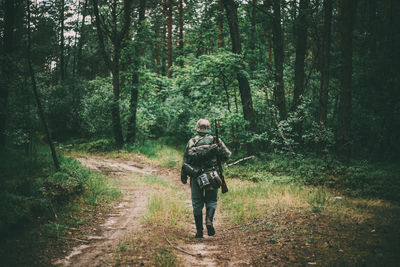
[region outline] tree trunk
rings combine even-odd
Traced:
[[[217,16],[218,24],[218,49],[223,48],[224,48],[224,44],[223,27],[223,5],[222,0],[218,0],[218,18]]]
[[[337,146],[337,153],[340,159],[347,162],[349,161],[351,153],[350,135],[351,117],[351,102],[352,72],[352,39],[354,8],[355,0],[340,0],[340,26],[341,34],[340,47],[342,58],[342,64],[341,69],[339,102],[338,121]]]
[[[77,47],[76,60],[76,62],[74,66],[73,75],[77,74],[76,73],[80,74],[82,70],[82,66],[81,60],[82,54],[82,50],[85,39],[84,40],[84,35],[83,31],[84,31],[85,20],[87,12],[88,0],[85,0],[81,13],[82,17],[80,28],[80,35]]]
[[[92,0],[95,17],[96,25],[100,48],[106,65],[108,69],[112,74],[113,91],[112,116],[112,120],[115,142],[117,147],[122,147],[123,143],[122,127],[121,125],[119,104],[120,92],[120,88],[119,73],[120,69],[119,62],[122,42],[130,26],[130,16],[132,4],[132,1],[128,0],[124,0],[123,21],[122,27],[118,32],[117,27],[118,20],[117,15],[117,2],[114,0],[111,6],[111,29],[107,29],[111,34],[110,38],[112,45],[112,55],[111,57],[105,48],[105,42],[103,32],[107,25],[101,21],[98,5],[98,0]]]
[[[127,134],[127,143],[134,143],[136,139],[137,110],[139,89],[140,89],[139,78],[140,58],[144,53],[144,48],[141,42],[143,35],[145,15],[146,4],[146,0],[140,0],[138,23],[137,38],[138,40],[134,52],[135,50],[134,60],[133,64],[135,69],[133,70],[132,83],[130,105],[130,115]]]
[[[297,117],[293,126],[293,129],[296,136],[296,141],[299,142],[301,141],[302,131],[302,122],[301,118],[303,114],[302,115],[302,110],[298,110],[298,106],[300,105],[302,96],[304,92],[304,87],[305,73],[304,69],[305,63],[305,58],[307,55],[307,37],[308,18],[309,14],[308,10],[309,6],[309,0],[300,0],[299,9],[299,13],[296,25],[296,48],[295,69],[294,86],[294,90],[293,103],[291,108],[292,112],[298,111],[296,117]]]
[[[173,20],[172,13],[173,5],[172,0],[167,0],[167,10],[168,14],[167,25],[168,36],[167,45],[167,49],[168,61],[167,59],[168,65],[168,77],[171,77],[172,71],[171,73],[172,61],[172,26]]]
[[[2,4],[4,5],[3,40],[3,52],[1,66],[1,73],[0,96],[0,150],[4,149],[6,136],[5,133],[7,117],[7,110],[9,89],[10,83],[12,79],[12,74],[13,74],[11,66],[12,66],[12,56],[14,45],[14,39],[13,37],[14,33],[15,11],[14,0],[7,0]]]
[[[60,2],[61,7],[60,5],[60,79],[61,83],[64,82],[65,78],[65,67],[64,42],[64,15],[65,7],[64,9],[65,2],[66,1],[62,0]]]
[[[324,20],[323,32],[322,43],[322,48],[321,55],[322,53],[321,64],[321,80],[320,85],[319,106],[318,121],[323,130],[325,130],[327,119],[328,98],[329,82],[329,70],[330,56],[331,34],[332,6],[333,0],[325,0],[323,4]],[[324,140],[317,145],[317,149],[319,154],[325,149],[326,145]]]
[[[331,34],[332,7],[333,0],[325,0],[323,4],[324,17],[323,36],[322,44],[321,81],[319,103],[319,122],[323,125],[325,125],[327,120],[328,92],[329,86],[329,70],[330,56]]]
[[[301,98],[304,92],[304,80],[305,74],[304,70],[306,50],[307,38],[307,30],[308,24],[307,22],[309,14],[308,9],[309,4],[309,0],[300,0],[299,13],[296,25],[296,50],[295,67],[294,90],[293,104],[291,110],[295,112],[297,108],[301,101]]]
[[[274,89],[275,105],[277,106],[279,113],[279,120],[286,120],[287,116],[284,87],[283,76],[283,66],[284,58],[283,41],[281,21],[281,11],[280,0],[273,0],[273,21],[272,25],[273,37],[274,62],[275,68],[275,85]]]
[[[237,72],[237,79],[239,84],[239,88],[242,104],[244,118],[249,122],[248,130],[253,131],[255,130],[255,119],[253,107],[252,98],[250,87],[246,76],[241,72]],[[229,26],[232,45],[232,49],[233,53],[238,54],[242,53],[241,43],[237,15],[237,8],[236,3],[232,0],[222,0],[225,8]]]
[[[60,165],[58,160],[53,142],[50,133],[41,102],[38,92],[37,87],[35,75],[32,65],[31,58],[31,37],[30,32],[31,34],[30,15],[30,0],[27,0],[28,20],[27,22],[28,26],[28,35],[27,54],[27,59],[28,67],[31,79],[32,87],[36,102],[40,119],[43,125],[46,135],[49,146],[51,151],[52,157],[56,170],[60,170]]]
[[[179,55],[182,56],[184,55],[183,51],[184,47],[183,34],[183,0],[179,0],[178,9],[179,16],[178,23],[179,37],[178,35],[179,43]],[[183,61],[181,61],[180,66],[183,66]]]
[[[163,43],[162,31],[161,27],[160,16],[156,15],[155,22],[154,20],[153,26],[153,30],[155,34],[156,39],[153,52],[154,53],[155,63],[155,72],[159,74],[161,73],[161,68],[162,70],[161,63],[161,46]],[[162,13],[162,6],[161,9],[156,13]]]
[[[119,103],[120,99],[120,82],[119,77],[120,67],[119,63],[120,53],[120,48],[114,44],[114,54],[112,68],[112,76],[113,92],[112,115],[112,121],[115,140],[117,147],[122,147],[124,141],[123,140],[122,128],[121,124]]]
[[[256,18],[257,4],[257,0],[252,0],[251,18],[251,27],[249,48],[251,52],[250,63],[250,68],[253,72],[256,68],[257,62],[257,60],[255,52],[255,45],[257,41],[256,34]]]

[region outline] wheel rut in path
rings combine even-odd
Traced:
[[[144,166],[139,162],[131,160],[123,161],[119,159],[111,159],[99,157],[92,157],[88,158],[78,157],[77,160],[90,169],[102,172],[108,175],[114,175],[119,177],[120,188],[124,196],[114,208],[112,213],[105,216],[105,220],[97,225],[93,226],[92,233],[81,240],[81,244],[73,248],[72,250],[65,258],[55,261],[54,264],[60,266],[103,266],[111,259],[114,248],[118,245],[120,241],[127,237],[131,232],[140,230],[141,226],[139,220],[145,211],[147,202],[147,197],[151,189],[146,187],[139,190],[133,184],[129,175],[133,173],[150,174],[157,172],[157,170],[148,166]]]

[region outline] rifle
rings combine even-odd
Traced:
[[[222,164],[220,157],[217,152],[217,165],[220,177],[222,181],[221,190],[223,194],[227,192],[228,192],[228,190],[224,177],[223,173]],[[215,119],[215,129],[216,139],[215,141],[218,146],[219,147],[220,147],[220,143],[219,141],[217,119]]]

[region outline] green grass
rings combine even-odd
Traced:
[[[154,161],[160,166],[168,168],[173,168],[177,169],[181,166],[183,153],[183,148],[179,148],[168,145],[158,140],[148,140],[140,144],[131,145],[131,146],[127,145],[123,148],[128,152],[139,153],[144,155]]]
[[[268,154],[258,158],[226,169],[225,171],[227,176],[240,178],[241,179],[255,182],[268,181],[275,183],[292,183],[302,185],[324,186],[330,188],[338,189],[343,192],[348,196],[355,197],[362,197],[379,198],[399,202],[400,200],[400,181],[399,176],[400,170],[400,166],[393,164],[383,164],[371,163],[364,161],[354,161],[349,165],[345,165],[332,158],[323,159],[312,156],[291,156],[279,154]]]
[[[144,182],[148,184],[157,184],[163,187],[169,188],[175,190],[175,191],[179,189],[176,186],[170,182],[164,180],[154,175],[144,175]]]
[[[232,223],[244,223],[268,213],[286,211],[300,209],[306,209],[308,206],[307,202],[308,196],[308,190],[293,184],[276,184],[266,181],[255,183],[246,181],[242,181],[238,179],[230,179],[227,181],[229,188],[229,193],[220,195],[221,207]]]
[[[155,186],[156,192],[151,194],[148,198],[147,209],[142,220],[150,224],[159,225],[176,228],[183,228],[185,222],[189,221],[191,213],[190,208],[185,205],[185,200],[187,200],[187,196],[177,187],[170,182],[164,180],[156,176],[148,175],[143,176],[143,183]]]
[[[181,265],[179,260],[177,256],[168,248],[160,248],[153,256],[151,260],[151,262],[153,266],[162,267],[174,267],[179,266]]]

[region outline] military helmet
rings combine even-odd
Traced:
[[[208,133],[210,129],[210,122],[206,119],[199,119],[196,124],[195,128],[193,129],[200,133]]]

